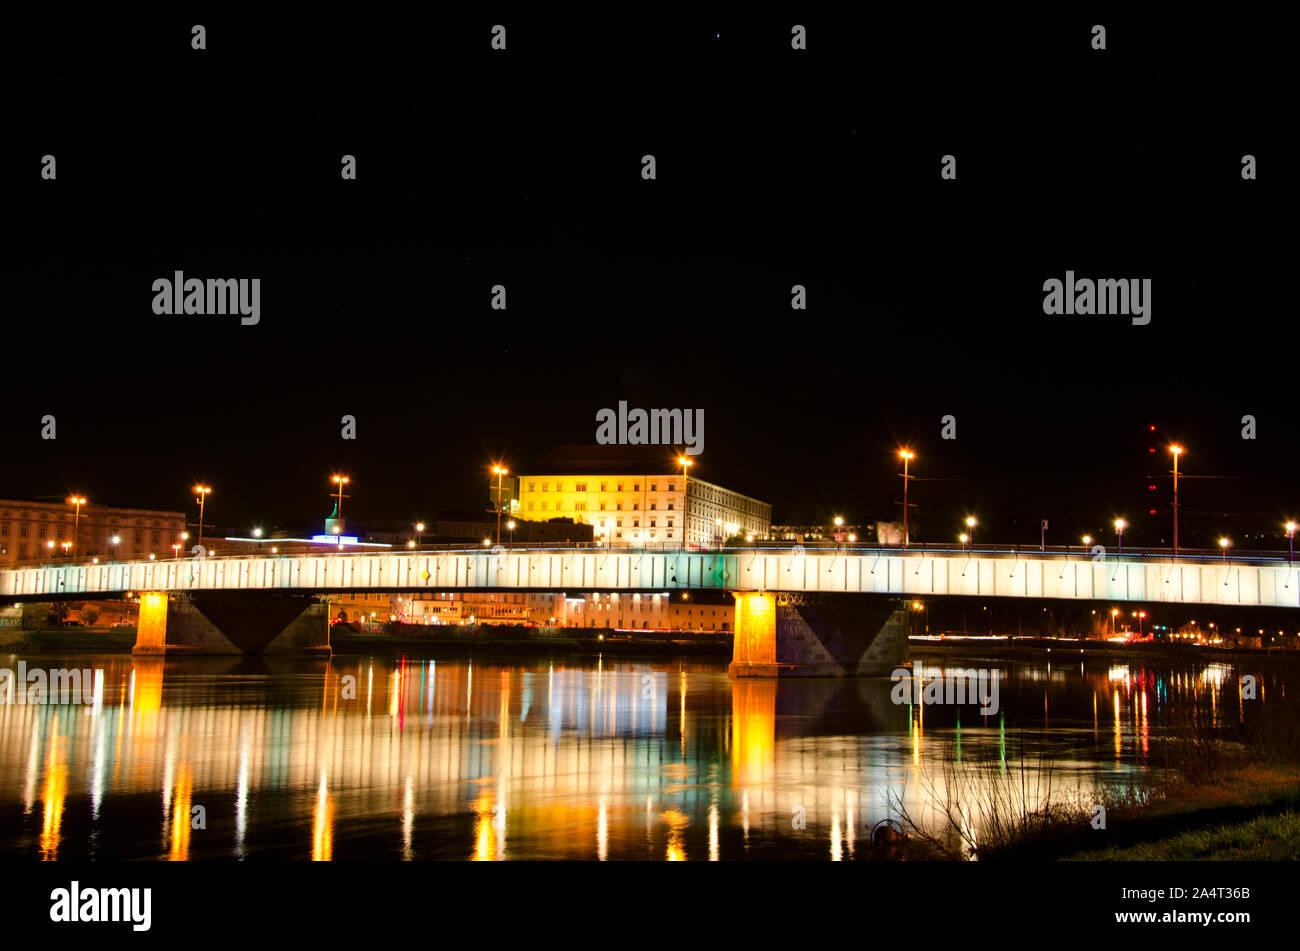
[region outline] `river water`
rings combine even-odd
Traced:
[[[872,828],[901,814],[934,824],[958,775],[974,790],[1007,777],[1030,798],[1080,793],[1100,783],[1124,789],[1153,767],[1163,705],[1173,692],[1224,705],[1218,686],[1233,672],[1221,662],[961,662],[999,670],[998,706],[900,703],[891,680],[731,680],[724,664],[682,659],[560,658],[508,662],[392,655],[314,660],[254,658],[144,659],[121,655],[59,656],[0,656],[0,668],[85,668],[104,672],[82,703],[0,704],[0,852],[11,859],[580,860],[870,859]],[[927,656],[921,663],[935,674],[954,662]]]

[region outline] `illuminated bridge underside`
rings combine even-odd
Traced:
[[[628,591],[716,590],[871,594],[905,597],[947,596],[1028,598],[1300,607],[1300,586],[1295,569],[1285,564],[1197,562],[1114,557],[1100,563],[1061,556],[861,551],[852,553],[684,552],[608,552],[576,549],[537,551],[481,550],[410,554],[336,554],[306,557],[273,557],[49,567],[0,571],[0,600],[49,600],[121,595],[128,591],[189,592],[247,591],[313,593],[360,591]]]

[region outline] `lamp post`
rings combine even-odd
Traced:
[[[350,497],[344,493],[344,487],[350,483],[350,477],[336,474],[331,477],[332,481],[337,487],[336,492],[332,493],[336,498],[336,516],[340,523],[343,521],[342,509],[342,499]]]
[[[1178,469],[1179,457],[1184,450],[1180,445],[1170,445],[1170,450],[1174,457],[1173,480],[1173,555],[1176,560],[1179,547],[1178,536]]]
[[[182,545],[178,542],[179,543],[174,543],[170,546],[174,553],[174,560],[179,560],[179,555]]]
[[[1122,540],[1123,532],[1127,525],[1126,521],[1122,518],[1115,519],[1114,526],[1117,532],[1118,544],[1118,552],[1122,554]]]
[[[1294,562],[1294,538],[1297,527],[1297,523],[1293,521],[1289,521],[1284,524],[1289,542],[1290,551],[1289,562]]]
[[[835,529],[834,535],[837,547],[838,548],[842,542],[843,538],[843,534],[841,530],[844,523],[843,517],[837,516],[832,519],[836,530]]]
[[[111,556],[114,560],[116,557],[116,548],[120,541],[120,536],[114,535],[110,537],[111,552]]]
[[[978,521],[972,516],[968,516],[965,521],[968,528],[967,538],[963,540],[968,540],[968,550],[973,550],[973,530]]]
[[[262,529],[259,527],[252,528],[252,534],[256,540],[256,555],[260,558],[260,552],[261,540],[263,533]]]
[[[1119,613],[1119,609],[1112,609],[1111,613],[1112,629],[1112,636],[1116,636],[1116,624],[1115,619]]]
[[[202,537],[204,525],[204,514],[205,502],[207,495],[211,493],[212,488],[199,484],[194,487],[194,488],[200,508],[200,519],[198,537],[198,544],[202,547]]]
[[[513,548],[513,537],[516,526],[516,522],[512,519],[507,522],[507,527],[510,533],[510,547]]]
[[[497,490],[496,507],[497,511],[496,544],[500,544],[501,510],[502,478],[508,472],[508,468],[495,463],[492,467],[492,472],[497,476]]]
[[[1218,541],[1222,551],[1222,558],[1226,561],[1227,552],[1232,542],[1227,537],[1221,537]]]
[[[425,529],[425,524],[422,522],[417,522],[415,525],[417,535],[416,544],[416,551],[419,552],[422,547],[422,534]]]
[[[903,475],[904,483],[903,516],[903,547],[907,549],[909,540],[908,527],[908,485],[910,480],[909,469],[909,462],[916,456],[909,450],[903,449],[898,453],[904,462],[904,471]]]
[[[687,537],[689,529],[689,523],[687,518],[688,506],[687,490],[688,484],[688,469],[694,462],[682,454],[677,461],[682,468],[683,475],[682,508],[681,514],[682,524],[682,548],[687,547]]]
[[[76,508],[74,516],[74,536],[72,550],[79,553],[79,549],[78,545],[79,539],[79,523],[80,507],[85,504],[87,500],[83,497],[77,496],[73,496],[68,499],[69,504],[73,504]]]

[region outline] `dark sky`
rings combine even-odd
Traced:
[[[670,13],[365,19],[108,18],[15,25],[3,70],[14,101],[4,120],[4,411],[0,416],[0,496],[59,497],[76,490],[95,500],[182,509],[199,478],[215,487],[209,514],[223,528],[308,526],[327,513],[330,472],[354,478],[350,515],[361,521],[410,520],[485,502],[486,468],[499,457],[520,472],[555,445],[594,442],[596,411],[617,404],[705,409],[705,462],[721,480],[772,502],[777,521],[889,518],[900,493],[893,452],[904,442],[916,450],[916,536],[949,541],[972,512],[985,539],[1036,544],[1040,517],[1058,544],[1127,517],[1131,545],[1169,543],[1169,440],[1188,446],[1180,492],[1185,546],[1272,532],[1300,509],[1294,478],[1294,187],[1288,184],[1282,32],[1275,23],[1138,22],[1108,17],[1108,50],[1090,50],[1091,19],[962,14],[852,20],[795,6],[785,15]],[[1152,323],[1136,328],[1123,317],[1045,317],[1042,282],[1069,269],[1081,276],[1152,278]],[[262,321],[153,315],[151,283],[179,269],[194,277],[261,277]],[[809,50],[790,50],[790,24],[808,27]],[[1244,152],[1258,155],[1260,180],[1240,180]],[[341,154],[358,156],[358,181],[339,179]],[[489,49],[489,29],[505,22],[508,51]],[[957,181],[938,178],[942,154],[957,155]],[[208,50],[190,49],[191,23],[206,24]],[[39,180],[43,154],[57,155],[58,180]],[[507,286],[507,311],[489,309],[491,285]],[[357,416],[358,440],[340,439],[341,415]],[[808,310],[789,309],[794,283],[807,286]],[[658,180],[641,180],[642,154],[656,155]],[[40,439],[42,415],[56,415],[58,440]],[[957,440],[939,439],[943,415],[957,417]],[[1257,439],[1240,438],[1244,414],[1257,418]]]

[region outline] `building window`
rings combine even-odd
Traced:
[[[529,481],[528,486],[528,492],[536,492],[536,483],[533,481]]]
[[[159,533],[155,531],[156,532],[152,532],[151,544],[155,545],[159,544],[160,539],[159,537]]]
[[[535,507],[535,503],[531,501],[528,504],[528,509],[529,511],[533,511]]]
[[[134,542],[137,544],[141,543],[143,534],[141,530],[137,529],[134,533]]]
[[[635,502],[634,501],[633,506],[632,505],[633,510],[639,510],[639,503]]]
[[[634,483],[633,487],[633,491],[635,492],[639,492],[640,491],[640,487],[639,483]]]
[[[575,483],[575,492],[587,492],[587,483],[583,482],[578,482],[580,483]]]
[[[38,537],[41,539],[45,539],[46,535],[46,526],[40,525],[38,532]]]
[[[674,510],[674,503],[670,501],[667,506],[668,510]]]
[[[651,502],[649,508],[650,506],[650,510],[656,510],[657,506],[657,503],[653,502]]]
[[[549,482],[542,482],[542,492],[549,492]]]
[[[563,492],[563,483],[557,481],[555,491],[558,493]]]
[[[574,507],[576,511],[586,511],[586,502],[575,502]]]
[[[675,491],[675,483],[670,482],[667,487],[669,492]]]
[[[622,483],[618,483],[617,486],[617,491],[621,493],[624,489],[624,484]]]
[[[603,482],[601,483],[600,484],[600,491],[603,492],[607,491],[607,483]]]
[[[650,486],[650,491],[657,491],[657,483],[651,483]]]

